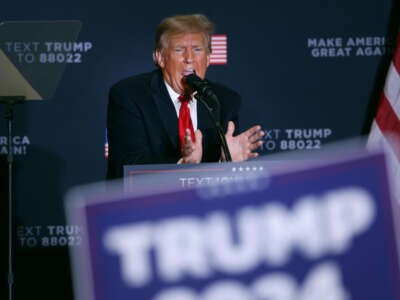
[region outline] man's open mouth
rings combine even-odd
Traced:
[[[185,76],[187,76],[191,74],[196,74],[195,70],[184,70],[182,73],[183,78]]]

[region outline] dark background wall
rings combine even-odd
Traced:
[[[263,155],[305,147],[322,149],[326,143],[367,134],[378,97],[383,85],[398,27],[399,2],[394,0],[282,1],[251,1],[239,2],[206,0],[192,3],[181,1],[164,2],[142,1],[83,2],[73,1],[18,1],[2,3],[0,21],[35,20],[77,20],[83,23],[76,42],[89,42],[93,47],[86,52],[81,52],[81,63],[68,64],[52,99],[15,106],[14,134],[20,142],[14,168],[16,223],[16,273],[15,277],[16,299],[72,299],[72,291],[67,244],[79,245],[79,229],[65,226],[63,196],[70,187],[105,179],[106,161],[104,155],[107,97],[110,85],[125,77],[152,70],[154,66],[151,57],[156,26],[166,16],[190,13],[205,13],[216,25],[216,34],[226,34],[228,39],[228,64],[210,66],[206,77],[232,87],[242,95],[241,128],[245,129],[257,123],[266,131],[265,145],[259,152]],[[0,119],[0,185],[4,267],[7,262],[6,240],[7,232],[7,169],[4,139],[7,135],[7,121]],[[343,46],[329,45],[332,39],[341,39]],[[365,45],[368,37],[377,38],[375,45]],[[7,271],[5,266],[1,275],[2,282],[6,283]],[[361,43],[357,46],[348,45],[350,38]],[[293,136],[294,129],[300,130],[301,136]],[[26,64],[20,63],[15,66],[22,70]],[[0,116],[4,115],[5,109],[1,105]],[[331,133],[327,136],[320,136],[320,132]]]

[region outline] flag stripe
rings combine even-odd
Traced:
[[[211,38],[211,48],[210,63],[213,64],[226,64],[227,62],[227,36],[225,35],[213,35]]]
[[[388,74],[386,80],[384,91],[386,97],[389,101],[394,109],[398,117],[399,115],[400,117],[400,76],[393,63],[392,63],[389,68]]]
[[[400,148],[396,140],[400,138],[400,71],[400,34],[398,37],[396,50],[388,71],[384,88],[379,101],[375,118],[372,126],[367,145],[372,146],[377,143],[382,139],[391,145],[391,148],[398,162],[400,162]]]
[[[400,75],[400,35],[398,35],[396,49],[390,66],[387,75],[385,84],[379,101],[375,119],[372,126],[370,134],[368,139],[367,148],[383,147],[386,151],[387,157],[389,174],[394,184],[393,187],[393,195],[399,205],[400,205],[400,185],[398,185],[400,178]]]
[[[390,103],[384,94],[382,94],[379,104],[376,119],[377,124],[383,133],[392,132],[400,132],[400,122],[399,118],[396,114]]]
[[[400,132],[400,121],[389,102],[385,95],[382,93],[378,108],[377,114],[375,120],[377,127],[375,130],[378,128],[379,132],[375,132],[375,138],[379,138],[379,135],[383,135],[385,139],[391,146],[393,152],[399,163],[400,161],[400,150],[396,144],[394,144],[391,140],[395,137],[391,136]]]

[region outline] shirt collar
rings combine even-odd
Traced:
[[[173,103],[180,103],[179,99],[177,98],[181,95],[177,93],[176,93],[170,85],[164,80],[164,82],[165,84],[170,97],[172,99]],[[192,98],[189,102],[190,104],[193,100],[194,102],[194,96],[196,93],[197,92],[193,92],[191,99]]]
[[[168,83],[164,80],[164,82],[165,84],[170,97],[174,103],[179,102],[178,96],[179,98],[180,94],[176,93]]]

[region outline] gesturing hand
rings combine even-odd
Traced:
[[[258,157],[258,153],[252,152],[262,145],[262,141],[259,139],[264,135],[264,131],[260,131],[261,127],[257,125],[252,127],[244,132],[236,136],[232,136],[235,129],[235,124],[231,121],[229,121],[227,131],[225,136],[227,143],[232,159],[232,161],[237,162],[244,161],[250,158]],[[225,161],[226,159],[222,150],[222,160]]]
[[[184,144],[182,148],[182,163],[199,163],[201,162],[202,154],[202,134],[200,130],[196,130],[195,133],[195,140],[194,144],[193,142],[190,135],[190,130],[186,129],[185,135]]]

